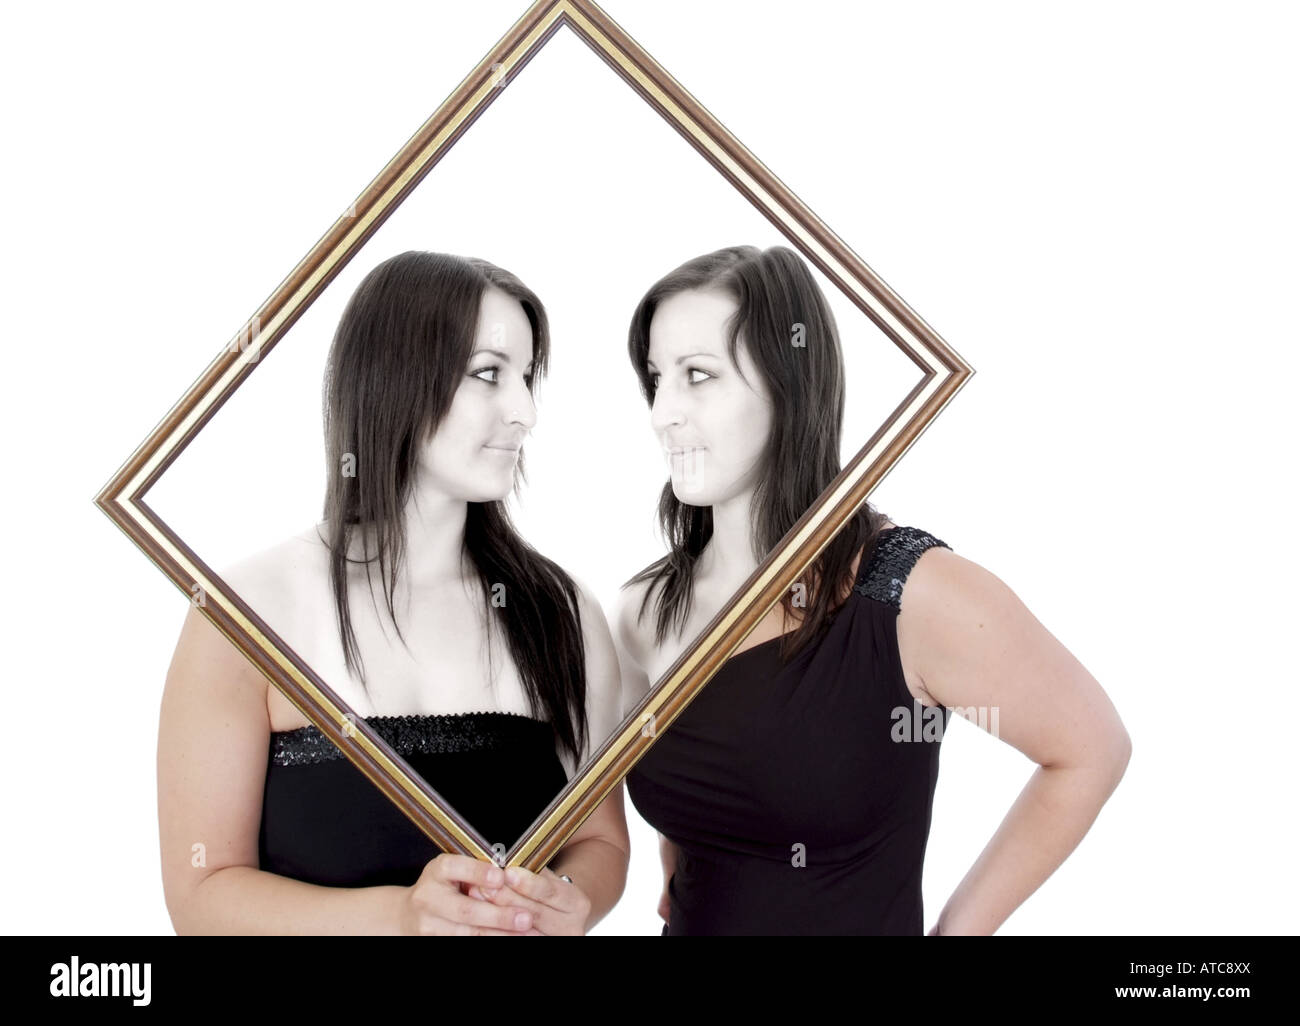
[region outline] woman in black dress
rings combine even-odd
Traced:
[[[521,444],[534,423],[533,380],[545,370],[550,343],[542,304],[515,276],[483,261],[410,251],[376,266],[351,297],[332,342],[325,385],[328,480],[324,522],[222,573],[234,591],[487,840],[506,849],[521,836],[619,720],[617,658],[602,612],[588,592],[517,536],[503,504],[521,472]],[[629,848],[620,792],[609,796],[540,874],[441,852],[195,609],[190,610],[168,675],[162,706],[159,749],[159,800],[164,890],[177,932],[525,934],[584,934],[622,894]]]
[[[1102,688],[999,579],[921,528],[895,525],[868,504],[855,514],[804,575],[637,763],[626,780],[633,805],[660,834],[666,882],[660,904],[664,934],[919,934],[924,931],[921,878],[943,731],[953,710],[978,723],[1041,764],[1022,796],[939,916],[931,934],[991,933],[1053,872],[1080,840],[1124,772],[1130,749],[1128,734]],[[788,248],[734,247],[690,260],[650,288],[633,316],[628,349],[672,470],[658,510],[670,552],[627,582],[614,617],[628,713],[839,473],[844,391],[842,359],[832,312],[803,261]]]

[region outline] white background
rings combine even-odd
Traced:
[[[1297,679],[1286,649],[1296,565],[1291,527],[1297,201],[1295,23],[1285,4],[851,4],[806,0],[792,16],[776,3],[607,0],[607,11],[973,365],[978,372],[871,497],[895,522],[920,525],[1002,578],[1108,690],[1135,743],[1128,774],[1078,849],[1000,930],[1001,934],[1294,933],[1294,772],[1284,711]],[[9,324],[3,419],[11,470],[4,515],[13,571],[4,609],[10,727],[4,746],[6,933],[170,933],[158,867],[155,762],[158,697],[188,600],[92,505],[91,498],[342,211],[524,11],[524,2],[477,0],[465,12],[448,3],[48,9],[5,19],[7,243],[3,255]],[[214,565],[303,527],[320,513],[319,371],[342,297],[377,260],[410,247],[477,253],[518,272],[549,304],[556,357],[530,451],[525,533],[604,595],[655,554],[649,511],[662,479],[645,410],[623,353],[630,310],[649,283],[681,260],[721,245],[783,241],[566,29],[553,40],[260,367],[148,499]],[[958,719],[946,736],[925,875],[927,929],[1029,778],[1032,762]],[[910,366],[836,295],[859,441],[888,411]],[[660,872],[653,834],[628,806],[635,850],[626,894],[597,934],[656,934]],[[544,125],[536,112],[568,89],[577,113]],[[566,180],[584,205],[540,210]]]

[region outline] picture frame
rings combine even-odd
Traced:
[[[349,206],[99,492],[94,501],[240,651],[375,785],[442,850],[536,870],[547,863],[768,613],[974,373],[973,369],[844,242],[628,34],[591,0],[536,0]],[[326,287],[530,61],[560,30],[569,29],[845,294],[917,366],[920,377],[829,486],[684,653],[672,665],[513,847],[501,856],[308,666],[145,501],[150,489]]]

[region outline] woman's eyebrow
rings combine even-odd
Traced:
[[[483,347],[475,350],[471,355],[471,358],[482,353],[492,354],[502,359],[507,363],[513,362],[510,354],[503,350],[491,348]],[[534,365],[535,360],[530,360],[526,366],[530,367]]]
[[[722,358],[716,354],[709,352],[696,352],[679,356],[673,363],[680,364],[688,359],[701,356],[718,359]],[[653,367],[654,365],[653,361],[647,358],[647,365]]]

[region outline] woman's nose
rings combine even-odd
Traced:
[[[652,427],[657,433],[661,433],[668,428],[681,423],[683,418],[680,406],[669,389],[661,387],[656,392],[652,405],[651,418]]]
[[[507,404],[508,408],[506,415],[507,423],[519,423],[527,430],[531,430],[535,425],[537,420],[535,403],[530,392],[525,388],[520,392],[510,397]]]

